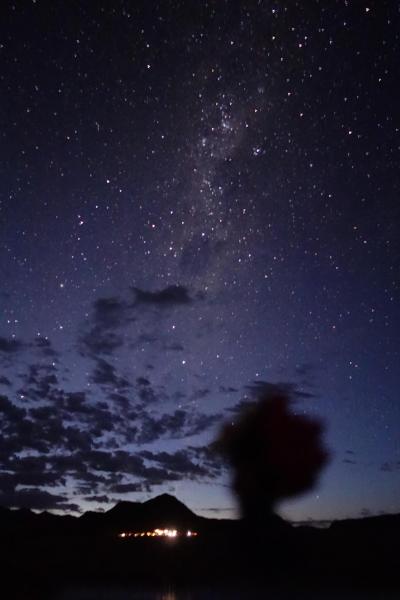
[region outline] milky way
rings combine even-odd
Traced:
[[[399,128],[397,92],[399,14],[394,2],[354,2],[175,2],[160,3],[126,2],[9,4],[1,26],[1,243],[0,406],[2,437],[0,444],[0,504],[41,509],[76,510],[107,508],[120,499],[144,499],[162,491],[172,492],[201,514],[235,515],[227,470],[208,450],[223,421],[233,419],[239,402],[252,397],[268,382],[289,384],[295,398],[294,410],[321,416],[332,458],[317,490],[281,508],[290,519],[322,519],[399,511],[400,458],[399,353]]]

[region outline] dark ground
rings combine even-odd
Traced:
[[[264,524],[263,528],[245,521],[217,521],[199,517],[167,498],[167,507],[161,518],[166,525],[172,520],[184,529],[188,527],[199,532],[198,538],[164,539],[120,539],[117,534],[124,529],[119,521],[136,521],[138,510],[146,528],[150,527],[157,511],[164,508],[160,505],[149,505],[147,517],[140,506],[127,504],[119,505],[107,513],[87,515],[78,519],[2,509],[1,514],[2,533],[1,537],[3,588],[9,590],[3,597],[31,599],[84,598],[155,598],[171,600],[209,598],[269,597],[273,600],[283,598],[347,598],[391,598],[400,588],[400,555],[398,551],[400,516],[394,515],[339,522],[324,530],[307,527],[294,528],[277,517],[272,518]],[[174,590],[173,595],[136,595],[149,584],[159,590]],[[130,590],[127,596],[119,596],[115,589]],[[96,588],[103,590],[100,595],[93,595]]]

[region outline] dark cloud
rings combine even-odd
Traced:
[[[87,394],[84,392],[74,392],[70,393],[63,393],[63,407],[66,411],[70,413],[91,414],[93,408],[88,404],[87,399]]]
[[[94,447],[98,446],[98,441],[94,442],[94,438],[102,435],[103,431],[109,431],[112,426],[109,419],[101,423],[96,421],[94,426],[89,430],[83,430],[78,427],[65,427],[63,431],[62,443],[65,449],[72,452],[78,448],[81,450],[86,450],[88,451]]]
[[[34,420],[43,421],[47,421],[54,418],[54,408],[50,406],[41,406],[37,408],[33,408],[29,409],[29,414]]]
[[[123,346],[123,338],[112,331],[105,331],[100,328],[93,328],[81,337],[81,345],[84,349],[84,354],[87,353],[94,356],[101,354],[110,355],[119,347]]]
[[[117,371],[113,360],[94,354],[95,344],[89,349],[86,336],[86,353],[94,361],[90,381],[101,388],[94,393],[94,387],[81,391],[65,391],[57,363],[46,363],[46,357],[55,357],[50,340],[38,336],[29,347],[41,353],[40,359],[26,366],[25,371],[17,375],[22,384],[16,400],[0,394],[0,502],[9,506],[27,506],[40,509],[54,508],[75,510],[77,506],[68,502],[61,489],[74,483],[75,492],[94,502],[109,502],[111,495],[150,491],[153,487],[187,478],[215,477],[217,470],[209,467],[202,455],[195,456],[192,452],[158,453],[143,455],[125,450],[127,444],[141,445],[166,439],[179,439],[200,434],[210,428],[220,419],[222,415],[200,413],[193,410],[176,409],[172,413],[160,412],[158,407],[162,401],[175,402],[187,397],[183,393],[167,394],[163,386],[155,387],[148,376],[138,374],[132,384]],[[99,341],[99,335],[107,335],[129,318],[129,310],[118,299],[102,299],[94,304],[90,330],[86,333]],[[146,296],[145,303],[165,305],[186,304],[193,301],[186,290],[178,287],[155,293],[150,299]],[[186,399],[204,399],[211,391],[207,388],[201,388]],[[10,355],[18,350],[6,347]],[[0,383],[9,386],[9,380],[5,378]],[[57,494],[51,493],[53,487],[57,487]]]
[[[132,318],[129,314],[128,307],[124,301],[118,298],[112,297],[107,298],[99,298],[94,302],[89,322],[89,328],[80,336],[80,347],[83,354],[89,354],[90,356],[105,355],[111,355],[118,348],[124,345],[123,337],[118,330],[124,326]]]
[[[235,414],[240,414],[245,410],[256,404],[256,400],[249,400],[241,399],[241,400],[234,405],[234,406],[227,408],[227,412],[228,411]]]
[[[101,356],[110,356],[118,349],[122,347],[126,341],[130,348],[144,343],[151,344],[161,341],[158,337],[147,332],[141,332],[135,342],[130,341],[126,334],[130,324],[136,321],[137,317],[135,311],[138,306],[144,306],[165,308],[183,305],[188,305],[202,298],[201,294],[196,294],[193,298],[186,287],[179,285],[172,285],[157,291],[146,291],[136,287],[132,288],[135,297],[134,302],[129,303],[118,297],[99,298],[93,304],[88,322],[84,326],[83,331],[80,336],[78,346],[82,355],[86,355],[95,358]],[[183,347],[176,342],[170,344],[165,342],[165,349],[177,351]]]
[[[5,453],[8,447],[12,450],[19,452],[26,450],[33,450],[45,454],[51,452],[52,448],[67,449],[75,447],[84,448],[92,447],[92,436],[89,430],[85,431],[81,430],[83,424],[72,426],[64,419],[62,409],[56,410],[48,404],[27,409],[15,405],[6,396],[0,396],[0,412],[2,416],[0,427],[2,438],[2,446]],[[90,417],[97,426],[99,419],[98,410],[94,410]]]
[[[144,305],[156,306],[161,308],[179,305],[186,305],[190,304],[194,301],[186,287],[179,285],[171,285],[161,290],[153,292],[141,290],[140,288],[134,287],[132,289],[135,295],[135,305],[141,304]]]
[[[227,464],[213,444],[205,446],[189,446],[187,451],[191,457],[204,466],[210,477],[218,477],[226,470]]]
[[[114,484],[110,489],[111,492],[118,494],[134,493],[146,491],[150,491],[150,486],[148,482],[140,483],[137,482],[133,483],[126,483]]]
[[[7,377],[3,376],[0,376],[0,384],[6,386],[11,386],[11,382],[10,381]]]
[[[112,453],[98,450],[88,452],[79,454],[81,464],[85,466],[88,472],[100,472],[101,474],[122,475],[133,477],[139,479],[141,485],[159,485],[168,481],[173,481],[177,479],[177,475],[164,468],[146,465],[144,457],[138,454],[132,454],[126,451],[118,450]],[[118,481],[109,482],[106,478],[105,482],[106,489],[115,493]],[[84,471],[81,475],[82,482],[86,480]]]
[[[383,472],[393,472],[393,465],[387,462],[384,463],[380,465],[380,470]]]
[[[14,492],[15,488],[17,487],[17,483],[15,481],[15,474],[13,473],[6,473],[2,472],[4,473],[0,473],[0,488],[1,492],[0,493],[7,493]]]
[[[93,315],[93,320],[95,325],[104,329],[117,328],[125,323],[127,305],[120,299],[115,297],[109,297],[107,298],[100,298],[95,301],[93,307],[94,314]]]
[[[184,346],[182,344],[178,343],[172,343],[170,344],[166,344],[163,349],[167,351],[179,352],[184,350]]]
[[[196,512],[205,513],[211,513],[220,514],[231,513],[235,512],[236,508],[226,508],[210,507],[208,508],[200,508],[196,510]]]
[[[272,383],[264,380],[256,380],[244,387],[244,389],[254,398],[258,398],[263,395],[269,395],[277,393],[286,395],[293,400],[315,398],[314,394],[299,389],[297,383],[285,382]]]
[[[22,408],[11,402],[7,396],[0,396],[1,429],[2,441],[0,448],[5,456],[10,452],[29,450],[39,452],[49,457],[56,449],[61,452],[80,452],[86,455],[80,460],[90,457],[89,468],[96,468],[92,461],[94,457],[101,457],[105,461],[113,448],[129,443],[143,444],[157,441],[161,439],[180,439],[198,435],[215,425],[221,418],[221,414],[208,414],[190,410],[178,409],[171,413],[149,412],[144,402],[132,406],[128,398],[117,392],[112,392],[108,398],[113,400],[114,405],[109,406],[107,402],[90,400],[85,392],[66,392],[60,389],[55,402],[51,392],[46,404]],[[91,453],[102,448],[106,450],[105,456]],[[143,390],[152,390],[151,386],[145,384]]]
[[[97,358],[95,363],[95,367],[92,374],[91,378],[92,382],[104,386],[110,386],[115,389],[126,388],[130,386],[129,381],[125,378],[119,376],[116,371],[115,367],[109,362],[101,358]]]
[[[166,413],[161,415],[152,415],[145,413],[140,414],[140,427],[135,438],[136,443],[150,443],[162,438],[173,438],[178,439],[198,435],[219,422],[221,418],[221,414],[208,414],[186,411],[182,409],[178,409],[170,414]]]
[[[110,435],[114,432],[122,436],[126,436],[131,425],[125,421],[126,417],[136,418],[137,414],[129,411],[127,406],[123,418],[120,404],[111,404],[111,409],[106,401],[92,400],[86,392],[66,392],[61,389],[54,390],[51,385],[46,387],[41,386],[40,403],[30,404],[27,408],[19,406],[4,395],[0,395],[0,431],[2,435],[2,445],[5,453],[7,447],[16,448],[20,451],[25,450],[34,450],[48,454],[54,448],[61,450],[71,450],[75,449],[86,450],[104,444],[104,434]],[[35,390],[36,398],[40,397]]]
[[[60,473],[53,471],[49,471],[27,468],[24,469],[18,468],[18,470],[13,472],[4,472],[0,473],[0,488],[2,491],[9,490],[15,490],[16,487],[20,485],[30,487],[65,485],[65,480]],[[42,464],[41,467],[46,466]]]
[[[313,385],[316,368],[314,364],[310,363],[304,363],[295,365],[295,371],[296,375],[299,379],[302,386],[309,387]]]
[[[145,333],[142,333],[138,336],[135,346],[142,344],[151,344],[155,343],[159,341],[159,337]]]
[[[210,461],[205,451],[178,451],[172,454],[146,451],[135,453],[120,449],[119,444],[133,443],[140,444],[171,438],[177,439],[201,433],[215,423],[221,416],[178,410],[171,414],[150,414],[142,409],[130,410],[125,413],[136,419],[134,427],[126,417],[113,413],[105,402],[91,402],[85,392],[67,392],[60,390],[56,411],[51,403],[23,408],[15,405],[5,396],[0,396],[0,488],[3,492],[0,502],[10,506],[29,506],[35,508],[71,508],[62,495],[50,494],[48,488],[66,485],[68,481],[74,481],[77,492],[91,498],[112,493],[124,494],[140,491],[150,491],[152,487],[187,478],[215,477],[220,471]],[[123,396],[118,395],[118,402],[125,407],[129,401]],[[32,451],[38,454],[24,456],[19,453]]]
[[[84,497],[84,500],[89,502],[104,503],[109,503],[113,502],[113,499],[108,496],[104,494],[105,495],[98,495],[88,496]]]
[[[9,338],[1,337],[0,335],[0,352],[7,354],[12,354],[17,352],[23,349],[24,345],[21,341],[13,338]]]
[[[215,414],[197,414],[189,415],[187,421],[187,426],[186,437],[197,435],[207,430],[213,426],[217,423],[221,421],[222,415],[219,413]]]
[[[124,414],[130,407],[130,402],[129,397],[119,392],[113,392],[108,395],[108,397],[111,402],[116,404],[119,410],[123,412]]]
[[[23,382],[23,387],[18,390],[18,392],[25,402],[34,401],[56,401],[58,397],[58,387],[59,383],[55,365],[49,364],[34,363],[28,366],[28,372],[21,375],[21,378]]]
[[[380,465],[380,471],[390,473],[395,471],[400,470],[400,461],[386,461]]]
[[[3,423],[2,428],[2,432],[4,447],[16,448],[13,452],[21,452],[25,450],[32,450],[44,454],[49,453],[53,443],[59,442],[59,427],[53,427],[53,424],[46,423],[46,427],[38,421],[34,421],[28,418],[24,418],[13,421],[9,418],[7,422]]]
[[[17,423],[26,416],[26,409],[22,408],[16,406],[10,401],[8,397],[4,395],[0,395],[0,414],[3,418],[2,420],[4,425],[4,419],[12,423]]]
[[[114,452],[109,452],[99,449],[80,452],[79,457],[83,464],[85,464],[88,470],[113,473],[128,473],[136,476],[143,477],[146,471],[146,468],[141,458],[124,450],[118,450]]]
[[[192,460],[188,452],[184,450],[179,450],[171,454],[164,451],[155,453],[150,451],[144,451],[140,453],[142,457],[157,464],[182,478],[189,478],[194,479],[198,477],[202,478],[206,476],[211,475],[204,466],[202,466]]]
[[[229,386],[225,386],[221,385],[220,387],[219,385],[219,391],[220,393],[229,394],[234,393],[239,391],[237,388]]]
[[[166,433],[166,427],[161,418],[154,417],[146,414],[142,414],[140,420],[140,427],[136,431],[132,441],[141,444],[151,443],[164,437]]]
[[[49,377],[52,374],[54,378],[54,373],[56,372],[56,368],[53,364],[33,363],[28,366],[28,373],[24,374],[22,378],[23,378],[27,385],[39,385],[41,378],[45,376]],[[57,383],[56,379],[51,383]]]
[[[187,398],[187,394],[179,390],[176,391],[171,394],[171,399],[175,404],[178,403],[182,402],[183,400]]]
[[[300,364],[296,364],[295,366],[295,370],[297,374],[302,376],[306,376],[308,375],[314,371],[314,367],[312,363],[302,363]]]
[[[153,388],[150,383],[146,384],[142,384],[138,385],[137,390],[137,394],[139,398],[145,407],[146,405],[152,404],[168,399],[168,397],[163,387],[157,389]]]
[[[142,457],[123,451],[107,452],[103,450],[88,449],[72,451],[68,453],[16,458],[11,458],[6,462],[7,473],[3,473],[0,481],[2,489],[14,490],[17,485],[32,486],[46,486],[63,485],[67,476],[73,478],[80,489],[92,493],[100,486],[106,491],[120,482],[123,475],[151,481],[156,477],[158,481],[170,480],[171,476],[162,470],[146,465]]]
[[[206,397],[211,393],[211,390],[208,388],[200,388],[202,389],[195,390],[192,394],[190,398],[193,401],[204,399]]]
[[[59,356],[58,352],[55,351],[50,340],[45,337],[39,336],[35,338],[34,342],[34,346],[39,349],[44,356],[55,358]]]
[[[0,505],[15,508],[27,508],[41,510],[57,509],[75,511],[80,512],[80,507],[76,504],[68,502],[68,499],[64,496],[50,493],[50,492],[40,489],[23,488],[17,491],[9,492],[0,492]]]

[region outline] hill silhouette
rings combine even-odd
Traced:
[[[119,531],[140,531],[162,527],[165,528],[194,529],[198,527],[202,528],[205,520],[194,513],[174,496],[167,494],[163,494],[142,503],[138,502],[121,501],[112,508],[104,513],[86,512],[79,519],[77,527],[93,531],[97,530],[112,533]]]
[[[105,515],[107,521],[121,527],[140,528],[145,528],[158,527],[163,524],[166,527],[171,527],[179,525],[181,527],[192,527],[203,519],[197,516],[187,507],[175,497],[165,493],[149,500],[143,503],[124,502],[120,502],[111,509]]]

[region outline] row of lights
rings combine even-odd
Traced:
[[[195,537],[199,534],[190,530],[188,530],[183,534],[179,532],[175,529],[161,529],[157,528],[152,531],[142,532],[123,532],[117,535],[120,538],[125,538],[136,537],[134,538],[143,537],[162,537],[173,538],[185,536],[186,537]]]

